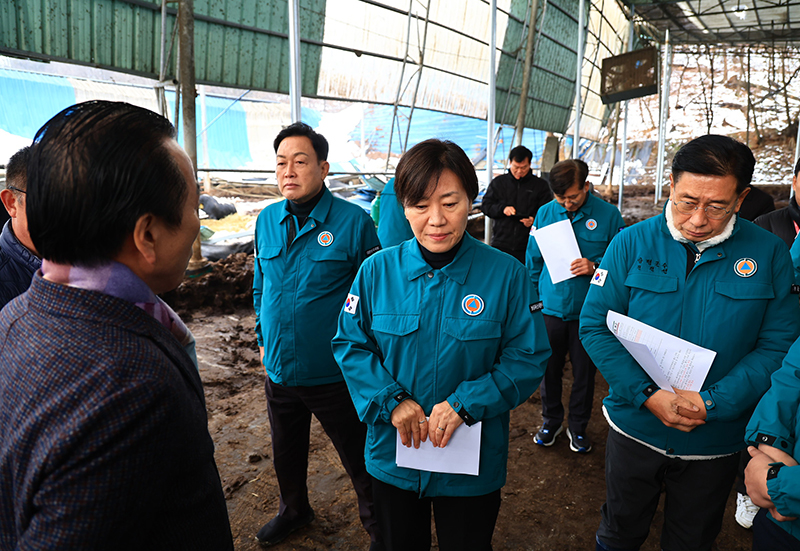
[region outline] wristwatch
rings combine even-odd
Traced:
[[[771,463],[767,472],[766,480],[771,480],[776,478],[780,469],[786,465],[781,462],[777,463]]]
[[[599,267],[599,263],[595,261],[594,263],[593,261],[593,269],[596,271]]]

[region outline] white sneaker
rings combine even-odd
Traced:
[[[753,520],[760,508],[753,503],[749,496],[737,493],[737,506],[735,514],[735,518],[738,524],[747,529],[751,528],[753,524]]]

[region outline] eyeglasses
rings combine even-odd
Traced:
[[[708,205],[702,209],[708,218],[717,220],[722,219],[733,211],[714,205]],[[677,211],[682,214],[689,215],[693,215],[695,211],[701,208],[697,203],[685,201],[676,201],[674,204]]]
[[[7,189],[19,192],[25,194],[26,194],[26,190],[23,190],[13,186],[7,186]]]

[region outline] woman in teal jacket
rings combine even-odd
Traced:
[[[373,477],[376,514],[388,551],[430,549],[430,512],[433,505],[440,549],[491,549],[491,539],[500,504],[500,489],[506,481],[509,411],[527,399],[540,383],[550,351],[541,314],[533,309],[532,290],[523,267],[511,257],[482,244],[465,233],[469,210],[477,192],[477,177],[467,155],[451,141],[427,140],[410,149],[398,164],[395,189],[416,238],[369,258],[360,268],[342,312],[332,346],[360,418],[367,424],[366,467]],[[417,447],[429,438],[434,447],[444,448],[459,425],[481,423],[479,475],[439,473],[400,467],[396,463],[396,441],[398,433],[403,445]]]

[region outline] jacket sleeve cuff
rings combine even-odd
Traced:
[[[797,491],[798,487],[796,473],[797,466],[790,467],[784,466],[778,473],[776,477],[767,481],[767,489],[769,497],[775,506],[778,512],[786,516],[796,516],[800,506],[797,496]]]
[[[454,394],[447,398],[448,403],[461,418],[467,426],[471,426],[478,422],[478,420],[471,416],[460,399]]]
[[[706,411],[706,421],[711,421],[716,420],[718,416],[717,414],[716,403],[710,391],[703,391],[699,393],[699,394],[704,404]]]
[[[409,393],[397,385],[395,389],[389,389],[391,392],[384,401],[381,416],[383,421],[390,423],[393,410],[401,403],[407,399],[411,398],[410,393]]]
[[[638,408],[642,407],[645,401],[650,398],[653,394],[659,390],[659,387],[654,383],[648,383],[637,393],[635,394],[632,402],[634,406]]]
[[[755,431],[747,431],[745,439],[749,444],[756,446],[763,444],[773,447],[790,454],[794,447],[794,442],[791,438],[783,436],[779,434],[774,434],[756,429]]]

